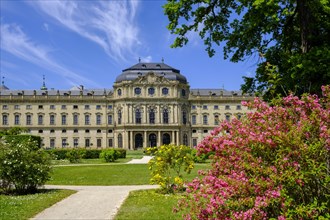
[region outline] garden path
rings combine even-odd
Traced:
[[[78,192],[61,201],[46,209],[31,219],[38,220],[54,220],[58,219],[65,220],[74,220],[78,219],[93,220],[106,220],[113,219],[118,210],[124,201],[127,197],[130,191],[134,190],[147,189],[153,189],[159,187],[156,185],[144,185],[122,186],[68,186],[50,185],[46,185],[45,188],[48,189],[68,189],[75,190]]]
[[[74,220],[79,219],[98,220],[113,219],[121,205],[127,197],[130,191],[134,190],[159,188],[157,185],[143,185],[121,186],[70,186],[50,185],[46,185],[45,189],[68,189],[77,191],[78,192],[68,197],[39,213],[32,219],[37,220]],[[128,162],[130,164],[147,164],[152,157],[150,156],[145,156],[141,159],[134,159]]]

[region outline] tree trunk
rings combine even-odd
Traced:
[[[302,53],[306,53],[309,51],[310,47],[309,37],[310,33],[310,29],[311,13],[308,3],[309,0],[297,0],[298,13],[298,17],[300,29],[301,43],[301,47]]]

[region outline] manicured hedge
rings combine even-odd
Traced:
[[[75,148],[76,151],[81,151],[82,159],[96,159],[100,157],[101,149],[91,149]],[[44,150],[49,153],[54,156],[53,157],[54,159],[59,160],[68,159],[67,156],[73,149],[71,148],[67,148],[69,149],[50,149]],[[117,151],[119,158],[126,158],[126,150],[124,149],[115,148],[116,152]]]

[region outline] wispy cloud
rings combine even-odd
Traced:
[[[104,49],[108,56],[117,61],[127,61],[127,56],[134,56],[136,46],[141,44],[138,38],[139,30],[135,21],[136,19],[136,11],[140,2],[136,0],[106,1],[73,1],[53,0],[51,1],[32,1],[31,6],[35,7],[54,19],[67,28],[75,32],[85,38],[94,42]]]
[[[23,31],[19,25],[13,24],[1,24],[1,30],[0,28],[1,38],[1,49],[19,58],[28,62],[32,63],[57,74],[65,78],[70,85],[75,85],[81,83],[93,86],[97,86],[97,84],[90,80],[86,78],[81,76],[74,72],[68,69],[64,66],[60,64],[53,58],[51,56],[52,49],[36,43],[29,39],[29,38]]]

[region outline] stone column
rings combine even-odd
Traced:
[[[143,146],[145,149],[147,146],[148,141],[147,138],[147,132],[146,131],[142,132],[144,133]]]
[[[180,143],[180,138],[179,134],[180,132],[178,130],[176,135],[177,137],[176,141],[177,139],[177,145],[181,144]]]
[[[161,144],[161,133],[162,132],[158,131],[158,146],[161,146],[162,142]]]
[[[173,144],[177,144],[175,142],[175,131],[172,131],[171,139],[171,143]]]
[[[133,131],[130,131],[130,149],[133,150],[134,149],[134,145],[132,144],[134,144],[133,139]]]

